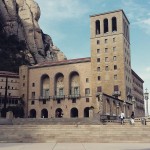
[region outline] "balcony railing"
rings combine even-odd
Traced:
[[[75,99],[73,98],[77,99],[80,98],[80,94],[72,94],[68,96],[68,99]]]
[[[54,95],[53,98],[55,100],[61,100],[65,99],[65,95]]]
[[[46,100],[50,100],[50,97],[48,96],[40,96],[39,99],[41,101]]]
[[[117,97],[120,96],[121,96],[121,91],[114,91],[113,96]]]

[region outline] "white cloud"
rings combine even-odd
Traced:
[[[150,18],[146,19],[141,22],[144,23],[146,25],[150,25]]]
[[[132,21],[130,22],[134,25],[138,25],[141,29],[142,28],[144,32],[150,35],[150,17],[149,8],[148,8],[144,5],[142,5],[135,2],[137,1],[125,0],[127,1],[122,0],[122,3],[124,7],[125,7],[127,11],[127,16],[130,18],[128,19]]]
[[[146,70],[146,72],[150,72],[150,67],[148,67],[144,70]],[[149,74],[149,76],[150,76],[150,75]]]
[[[85,14],[89,11],[89,9],[88,5],[85,5],[87,4],[80,1],[82,0],[44,0],[44,2],[40,0],[36,0],[36,1],[39,5],[41,9],[42,13],[42,16],[43,14],[44,18],[48,18],[49,20],[60,21],[66,19],[71,19],[80,17]]]
[[[142,19],[136,22],[137,25],[142,28],[145,33],[149,35],[150,35],[150,18],[145,19],[145,18]]]
[[[150,92],[150,67],[145,68],[141,69],[140,69],[139,73],[140,71],[139,75],[140,73],[140,78],[141,76],[144,81],[144,89],[147,88]]]

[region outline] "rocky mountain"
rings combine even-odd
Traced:
[[[17,71],[19,66],[23,64],[33,65],[39,63],[46,61],[53,61],[62,60],[66,59],[65,55],[55,46],[54,45],[52,40],[50,36],[46,34],[43,33],[38,23],[38,21],[40,17],[40,9],[37,3],[33,0],[0,0],[0,59],[1,61],[0,66],[0,70],[2,70]]]

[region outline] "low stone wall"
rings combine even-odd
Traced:
[[[105,120],[104,122],[100,122],[98,119],[90,118],[43,118],[39,119],[31,118],[18,118],[10,119],[0,118],[0,125],[31,125],[48,125],[52,124],[52,125],[56,124],[67,125],[100,125],[98,124],[107,125],[120,125],[121,123],[121,121],[119,120]],[[136,127],[138,125],[150,125],[150,118],[135,118],[135,123]],[[125,119],[124,121],[124,125],[131,125],[130,120],[131,119]]]
[[[12,125],[13,124],[12,119],[10,119],[0,118],[0,125]]]

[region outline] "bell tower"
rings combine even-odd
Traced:
[[[132,87],[131,62],[130,43],[129,28],[129,24],[130,24],[123,10],[116,10],[118,11],[109,12],[101,14],[98,14],[90,16],[90,34],[91,54],[91,58],[92,78],[92,82],[93,104],[95,103],[96,99],[96,94],[101,92],[109,95],[117,97],[123,101],[125,101],[128,99],[128,95],[131,94]]]

